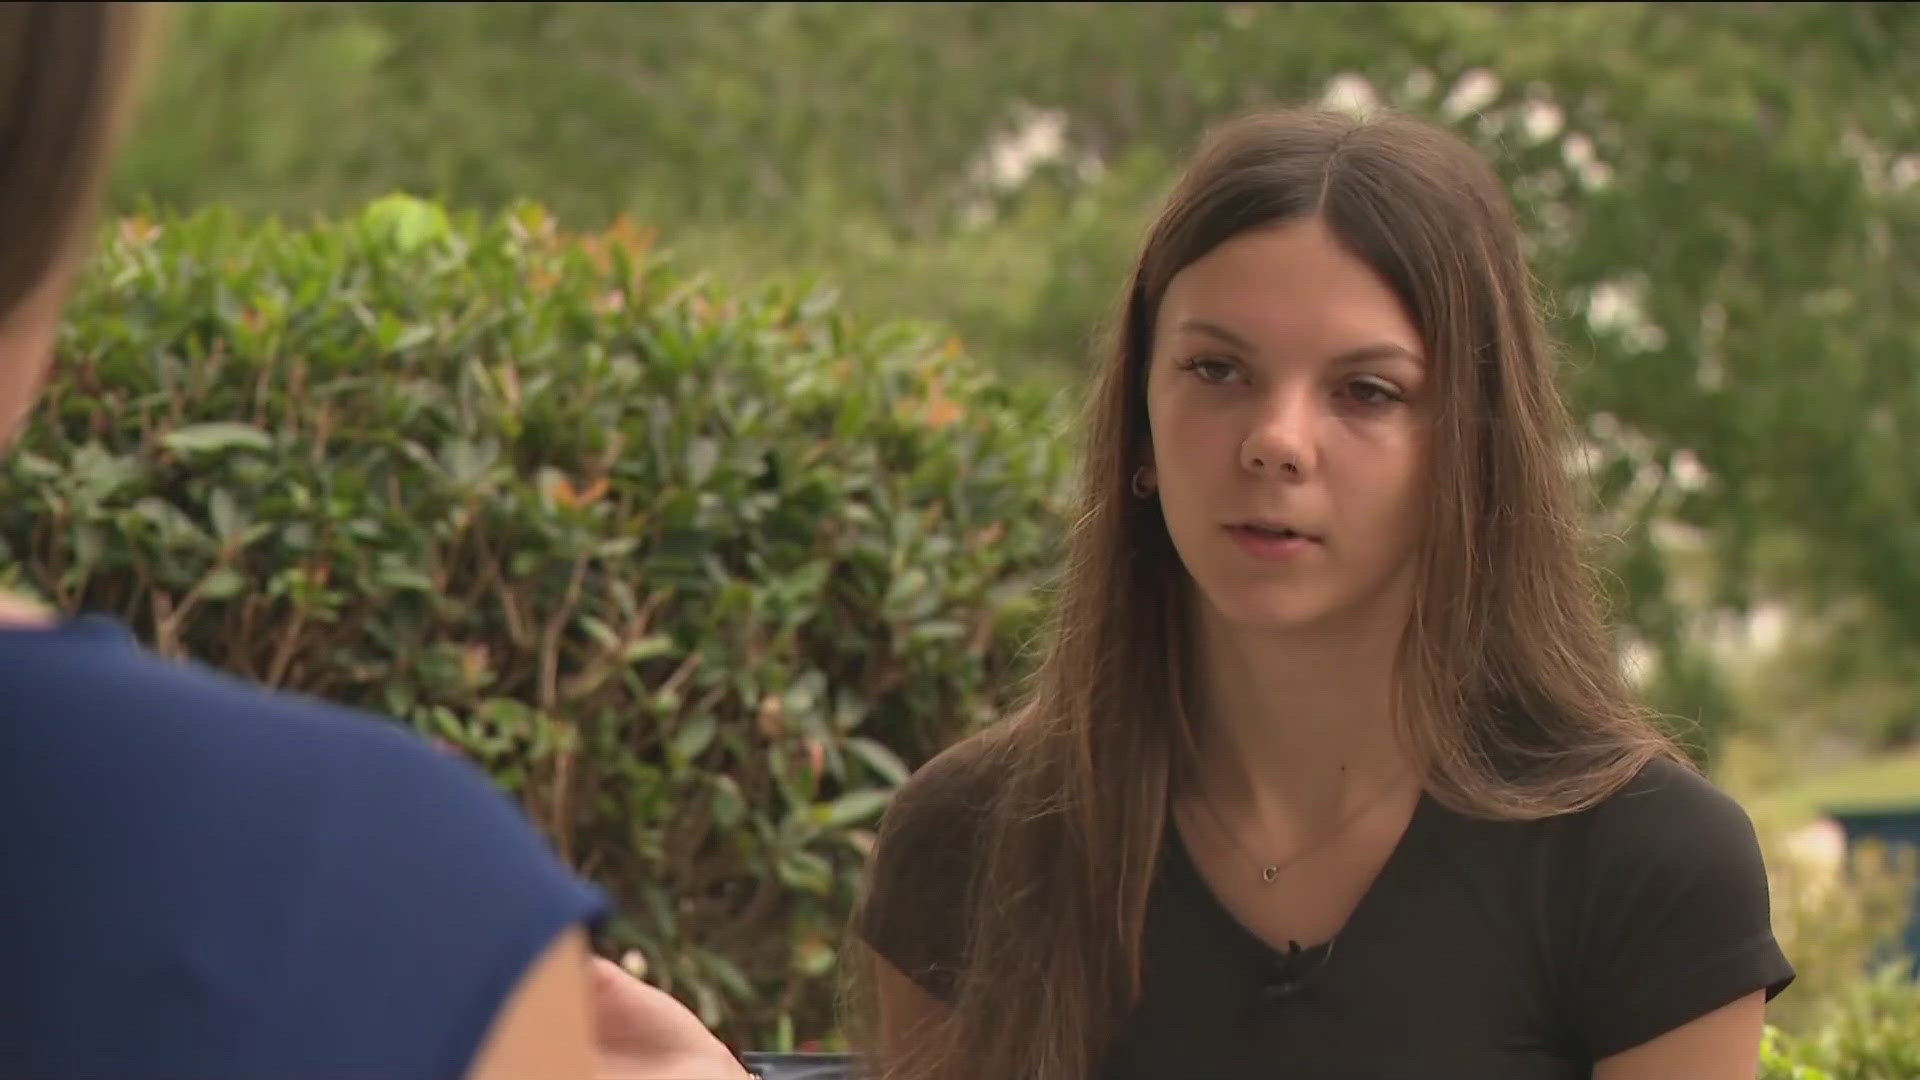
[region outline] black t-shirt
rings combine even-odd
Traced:
[[[1590,810],[1529,822],[1492,821],[1460,815],[1423,795],[1397,847],[1338,935],[1295,956],[1276,950],[1241,924],[1212,894],[1169,823],[1147,917],[1143,992],[1098,1075],[1100,1080],[1475,1076],[1520,1080],[1586,1080],[1594,1064],[1762,988],[1771,1000],[1794,976],[1772,933],[1766,877],[1754,830],[1740,805],[1678,763],[1658,760],[1620,791]],[[874,949],[938,998],[950,1000],[963,945],[958,905],[892,901],[966,894],[974,836],[993,783],[964,742],[918,771],[889,809],[859,933]]]

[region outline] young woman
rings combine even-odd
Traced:
[[[1224,126],[1203,147],[1145,241],[1091,400],[1082,511],[1071,539],[1054,634],[1028,706],[926,764],[890,807],[856,929],[871,949],[872,1051],[880,1073],[919,1080],[1476,1076],[1520,1080],[1745,1080],[1754,1074],[1765,1002],[1793,977],[1771,933],[1765,872],[1747,816],[1690,767],[1629,696],[1585,565],[1566,467],[1566,427],[1513,213],[1494,171],[1460,139],[1421,122],[1288,111]]]
[[[433,750],[394,724],[258,689],[143,653],[123,630],[100,620],[66,618],[0,595],[0,1076],[52,1080],[94,1078],[508,1080],[610,1077],[733,1080],[746,1072],[677,1002],[588,954],[585,927],[605,909],[600,892],[570,876],[525,818],[481,773]],[[0,7],[0,449],[19,428],[50,358],[62,302],[150,29],[152,4],[2,3]]]

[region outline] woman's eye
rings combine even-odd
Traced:
[[[1232,378],[1236,368],[1233,363],[1225,359],[1209,356],[1198,356],[1185,361],[1181,366],[1183,370],[1193,373],[1203,382],[1214,384],[1223,383]]]
[[[1403,395],[1399,389],[1391,384],[1375,378],[1365,378],[1350,381],[1346,387],[1346,395],[1359,404],[1371,406],[1379,406],[1393,403],[1403,400]]]

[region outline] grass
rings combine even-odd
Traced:
[[[1879,753],[1814,769],[1797,770],[1788,765],[1762,769],[1755,764],[1754,756],[1765,752],[1754,747],[1731,747],[1715,777],[1757,817],[1783,823],[1802,823],[1835,811],[1853,811],[1913,807],[1920,810],[1920,748]]]

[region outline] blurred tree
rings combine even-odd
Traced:
[[[1920,480],[1904,453],[1920,434],[1920,321],[1908,303],[1920,282],[1918,9],[1904,4],[1185,3],[269,4],[186,4],[173,53],[118,182],[121,204],[225,202],[264,211],[334,210],[396,188],[486,207],[531,194],[583,227],[624,211],[660,226],[677,248],[723,274],[825,268],[862,308],[948,320],[980,354],[1054,378],[1069,378],[1123,275],[1141,223],[1206,124],[1242,110],[1308,98],[1383,104],[1448,121],[1488,150],[1514,185],[1569,357],[1572,389],[1592,442],[1601,523],[1619,540],[1604,553],[1658,705],[1689,717],[1734,713],[1716,650],[1761,597],[1782,599],[1808,618],[1850,603],[1844,648],[1882,674],[1920,666]]]

